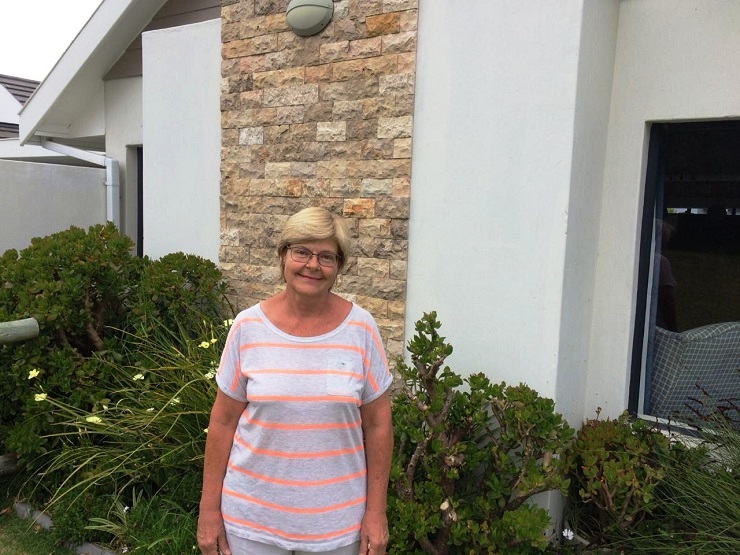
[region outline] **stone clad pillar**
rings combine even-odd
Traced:
[[[222,80],[221,231],[220,266],[236,293],[237,308],[242,309],[278,291],[283,286],[275,253],[280,229],[289,215],[304,207],[318,205],[349,218],[355,239],[355,247],[344,274],[337,280],[336,292],[368,309],[378,321],[389,357],[402,354],[404,320],[418,0],[336,0],[333,19],[319,35],[299,38],[287,26],[285,15],[287,0],[222,0]]]

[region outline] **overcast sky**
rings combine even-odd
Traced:
[[[36,80],[43,80],[100,4],[102,0],[0,0],[0,20],[2,30],[0,32],[0,74]]]

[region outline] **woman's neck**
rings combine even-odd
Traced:
[[[351,303],[332,293],[328,293],[315,298],[297,297],[284,290],[262,303],[262,310],[271,323],[283,331],[292,335],[303,336],[317,336],[328,332],[339,326],[349,313],[351,309]]]
[[[319,317],[326,314],[335,305],[336,295],[330,292],[313,297],[298,295],[286,288],[274,298],[285,315],[303,318]]]

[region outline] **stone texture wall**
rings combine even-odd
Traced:
[[[334,290],[369,310],[378,322],[389,356],[401,354],[403,346],[412,126],[418,0],[335,0],[333,19],[326,29],[314,37],[298,37],[287,26],[285,16],[288,0],[222,0],[222,120],[221,241],[220,264],[235,293],[237,308],[244,308],[282,289],[276,251],[280,231],[286,218],[305,206],[320,205],[348,218],[354,233],[354,251]]]

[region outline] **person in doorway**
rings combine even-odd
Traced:
[[[203,483],[197,536],[202,555],[279,555],[313,553],[340,555],[384,554],[388,538],[386,502],[393,438],[388,390],[392,380],[376,323],[367,311],[331,292],[338,273],[345,265],[350,248],[350,237],[344,220],[322,208],[307,208],[291,216],[286,222],[277,251],[285,285],[284,290],[240,313],[231,327],[216,378],[219,387],[211,413],[205,451]]]

